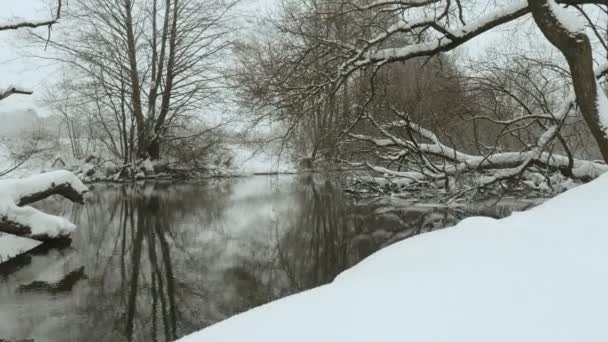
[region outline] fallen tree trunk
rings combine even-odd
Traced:
[[[486,155],[472,155],[458,150],[441,142],[438,136],[431,131],[409,121],[409,117],[402,113],[394,112],[401,120],[381,125],[369,113],[366,118],[381,135],[381,137],[362,134],[348,133],[351,138],[373,144],[377,149],[391,149],[384,154],[376,149],[376,157],[384,161],[400,163],[407,171],[393,170],[367,162],[359,163],[349,163],[353,166],[363,166],[388,178],[397,178],[400,186],[404,187],[417,182],[444,180],[467,173],[476,173],[480,174],[477,185],[481,187],[512,178],[520,178],[532,166],[558,171],[570,178],[591,180],[608,171],[608,165],[557,154],[545,150],[551,141],[557,137],[565,119],[573,107],[574,97],[572,95],[564,104],[557,114],[545,117],[554,123],[537,139],[536,144],[529,146],[526,150],[517,152],[496,152],[496,148]],[[408,133],[400,136],[391,133],[388,129],[401,129]]]
[[[62,170],[40,174],[22,179],[14,179],[0,180],[0,231],[11,234],[43,241],[55,239],[68,236],[76,227],[73,223],[62,217],[47,214],[36,209],[25,205],[38,201],[53,195],[60,195],[74,202],[84,203],[84,194],[88,192],[88,188],[71,172]]]

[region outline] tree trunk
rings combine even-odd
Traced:
[[[151,160],[156,160],[160,159],[160,142],[158,138],[155,138],[149,143],[147,151],[149,156]]]
[[[593,66],[592,48],[589,39],[584,32],[570,32],[554,13],[551,6],[559,6],[552,0],[529,0],[529,5],[536,23],[548,40],[561,51],[568,63],[572,76],[574,90],[576,97],[576,101],[605,161],[608,161],[608,136],[607,129],[601,121],[599,110],[597,105],[601,90],[598,86]]]
[[[137,132],[137,157],[144,157],[141,155],[145,152],[146,142],[146,131],[144,117],[141,102],[141,90],[137,62],[137,49],[133,27],[132,10],[132,5],[131,0],[125,0],[125,11],[126,21],[125,25],[127,33],[127,39],[129,68],[129,76],[131,84],[131,97],[133,109],[133,113],[135,117]]]

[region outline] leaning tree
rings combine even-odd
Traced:
[[[403,179],[405,184],[413,181],[446,180],[474,172],[486,174],[479,180],[483,186],[523,175],[532,168],[543,168],[577,178],[592,178],[608,170],[607,164],[578,159],[571,153],[562,135],[562,128],[576,115],[581,115],[604,161],[608,161],[608,100],[599,83],[608,73],[605,19],[608,15],[608,0],[510,0],[503,6],[480,6],[486,2],[454,0],[386,0],[367,1],[346,0],[330,6],[315,0],[297,2],[303,12],[323,7],[314,13],[332,22],[346,17],[355,27],[349,35],[329,36],[322,30],[302,30],[309,17],[285,18],[296,22],[287,24],[290,42],[300,42],[301,54],[290,58],[294,65],[286,76],[278,80],[277,85],[289,85],[280,90],[290,98],[303,98],[308,103],[323,103],[332,99],[331,94],[339,94],[344,87],[351,87],[353,80],[367,78],[371,85],[365,89],[365,99],[377,97],[378,82],[383,82],[379,75],[393,66],[418,60],[432,60],[508,23],[531,18],[534,25],[559,52],[565,61],[566,81],[562,83],[567,94],[549,108],[541,106],[530,111],[520,110],[506,118],[492,118],[494,123],[503,126],[497,134],[512,134],[516,130],[533,126],[537,138],[533,141],[520,140],[517,148],[507,149],[503,146],[491,146],[481,153],[457,148],[444,133],[442,127],[423,126],[408,109],[392,106],[382,109],[368,101],[357,104],[357,114],[343,134],[358,143],[365,142],[375,151],[373,161],[365,161],[351,164],[364,166],[382,175]],[[305,84],[290,76],[314,73],[322,76]],[[305,62],[311,60],[327,60],[327,65],[336,66],[331,70],[316,68]],[[303,115],[308,108],[302,104],[296,109]],[[430,93],[425,101],[436,101]],[[519,105],[525,107],[527,103],[520,101]]]

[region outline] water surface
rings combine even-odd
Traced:
[[[330,182],[306,176],[260,176],[202,182],[166,183],[149,183],[134,185],[103,184],[94,186],[93,199],[84,207],[59,199],[47,200],[38,206],[48,212],[63,215],[79,225],[70,245],[42,246],[7,263],[0,264],[0,341],[32,340],[41,342],[98,341],[170,341],[251,308],[285,296],[330,282],[341,272],[384,246],[414,235],[453,225],[464,217],[481,214],[497,217],[531,206],[535,201],[493,201],[452,208],[410,200],[388,199],[359,199],[348,196]]]

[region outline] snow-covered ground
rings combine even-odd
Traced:
[[[455,227],[421,235],[395,244],[374,254],[356,266],[338,276],[333,283],[264,305],[219,323],[180,340],[184,342],[254,341],[327,342],[413,341],[420,342],[552,341],[608,341],[608,335],[608,222],[605,211],[608,188],[608,174],[590,183],[577,187],[529,211],[516,214],[501,220],[479,217],[465,219]]]
[[[243,176],[257,174],[278,173],[287,173],[296,172],[297,168],[292,161],[290,153],[286,150],[279,156],[279,151],[271,151],[270,148],[262,148],[255,146],[248,146],[244,144],[230,144],[228,148],[234,156],[230,169],[228,173]],[[42,156],[35,156],[31,158],[17,168],[6,175],[2,175],[5,171],[13,169],[19,162],[11,159],[8,149],[0,143],[0,179],[7,178],[18,178],[49,171],[54,169],[52,166],[55,157],[60,156],[73,169],[83,162],[70,158],[70,154],[67,146],[63,146],[68,142],[63,142],[61,151],[53,153],[47,153]]]

